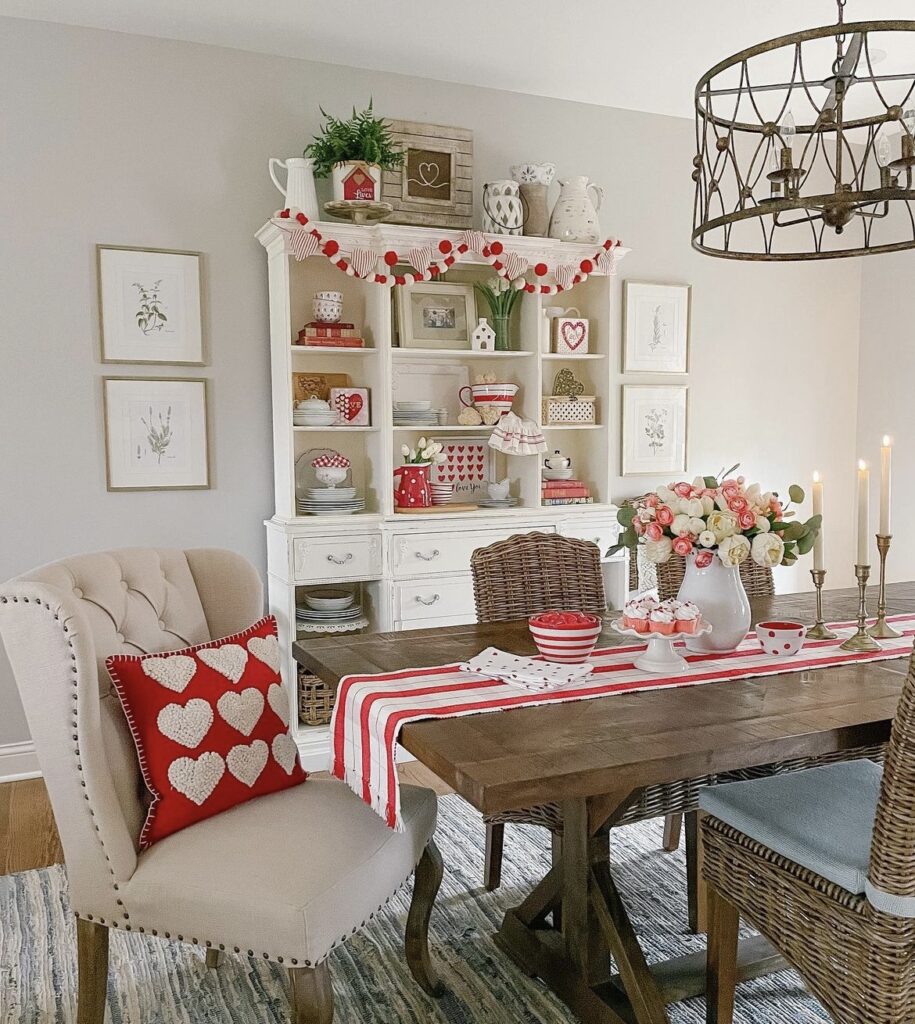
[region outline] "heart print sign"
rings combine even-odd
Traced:
[[[369,407],[369,396],[368,389],[362,388],[330,388],[329,398],[331,408],[336,412],[338,426],[370,426]]]

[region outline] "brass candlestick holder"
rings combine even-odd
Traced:
[[[866,588],[870,573],[870,565],[855,564],[855,572],[858,583],[859,595],[858,623],[856,632],[839,646],[844,650],[858,652],[871,652],[881,650],[880,646],[868,633],[866,627],[867,610],[866,605]]]
[[[880,572],[877,609],[878,613],[876,621],[867,631],[872,638],[887,639],[897,638],[902,635],[886,622],[886,562],[892,539],[892,535],[885,535],[877,534],[876,538],[880,561]]]
[[[826,574],[826,570],[811,569],[811,575],[814,583],[816,594],[816,620],[814,625],[807,630],[807,638],[820,640],[837,639],[837,634],[828,628],[825,623],[822,610],[822,591]]]

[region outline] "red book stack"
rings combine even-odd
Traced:
[[[542,504],[549,505],[588,504],[593,502],[590,490],[583,481],[572,479],[566,480],[544,480],[542,486]]]
[[[312,347],[333,347],[360,348],[364,347],[364,340],[358,336],[354,324],[341,322],[335,323],[328,323],[313,321],[306,324],[304,328],[298,334],[297,344]]]

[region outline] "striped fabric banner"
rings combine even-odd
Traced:
[[[455,717],[547,704],[592,699],[631,691],[687,686],[899,658],[910,654],[915,633],[915,615],[900,615],[889,619],[902,633],[901,638],[883,641],[880,651],[869,653],[845,652],[838,645],[855,630],[854,622],[832,623],[839,640],[807,641],[797,655],[788,658],[766,655],[751,632],[736,651],[720,654],[691,654],[677,644],[688,663],[688,670],[671,676],[652,675],[634,667],[633,660],[646,649],[644,643],[595,650],[590,660],[595,669],[585,680],[555,691],[531,692],[494,678],[464,671],[459,663],[370,675],[350,675],[341,679],[331,725],[333,775],[344,781],[394,829],[402,831],[395,749],[402,726],[423,719]]]

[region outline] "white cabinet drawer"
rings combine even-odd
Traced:
[[[616,543],[619,532],[619,524],[614,521],[602,518],[595,518],[590,520],[568,521],[563,524],[562,531],[563,535],[593,542],[599,547],[602,557],[605,557],[610,547]]]
[[[415,576],[420,574],[465,572],[469,571],[471,555],[477,549],[505,539],[516,533],[528,531],[507,529],[496,531],[473,531],[441,533],[419,533],[408,536],[397,536],[392,543],[392,567],[395,577]],[[541,527],[541,532],[554,533],[555,527]]]
[[[460,579],[397,582],[394,588],[394,619],[404,622],[416,620],[416,628],[423,624],[423,620],[446,618],[460,622],[471,622],[475,620],[475,609],[471,577],[468,575]]]
[[[358,535],[349,536],[314,538],[298,537],[293,542],[294,573],[296,582],[306,582],[347,579],[361,579],[380,576],[382,572],[381,536]]]

